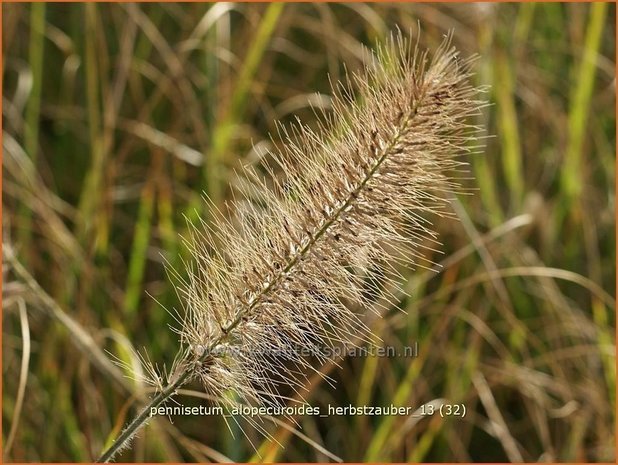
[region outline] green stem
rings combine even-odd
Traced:
[[[602,32],[604,28],[607,8],[607,3],[601,2],[591,4],[584,48],[580,64],[577,82],[571,98],[568,122],[568,143],[565,155],[561,181],[565,193],[564,216],[581,194],[584,183],[582,160],[582,152],[586,136],[586,130],[597,67],[597,58],[601,45]]]
[[[191,370],[187,370],[175,381],[167,386],[153,398],[133,420],[123,431],[109,448],[101,455],[97,461],[99,463],[107,463],[119,452],[128,441],[130,441],[146,422],[150,416],[151,409],[156,408],[176,393],[177,389],[187,381],[191,374]]]
[[[244,62],[235,84],[234,91],[228,112],[218,124],[212,129],[212,144],[204,165],[208,196],[215,205],[220,206],[223,196],[223,188],[221,184],[221,168],[225,163],[224,157],[228,150],[237,126],[242,120],[250,95],[251,87],[258,70],[286,3],[270,3],[266,10],[245,57]]]
[[[32,75],[32,89],[26,105],[24,132],[24,147],[33,164],[36,169],[39,140],[39,124],[41,105],[42,79],[44,58],[45,18],[45,3],[35,3],[31,4],[30,19],[29,62]],[[19,229],[21,231],[20,238],[21,249],[25,252],[23,258],[26,264],[30,261],[27,251],[30,249],[32,214],[31,210],[24,202],[20,214],[23,223]]]

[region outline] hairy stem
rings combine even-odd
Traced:
[[[175,381],[169,384],[150,401],[122,432],[108,449],[101,455],[97,461],[98,463],[109,462],[137,433],[145,424],[150,416],[151,409],[157,407],[169,399],[188,379],[191,373],[187,370]]]

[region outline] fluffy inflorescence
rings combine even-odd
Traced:
[[[404,258],[411,263],[436,239],[426,214],[442,214],[447,201],[444,195],[458,187],[451,177],[462,163],[456,157],[470,150],[476,129],[465,121],[479,110],[478,90],[469,84],[469,61],[462,61],[447,39],[432,58],[399,36],[383,45],[369,60],[362,73],[353,76],[350,85],[336,89],[332,112],[326,123],[314,131],[300,124],[285,131],[286,147],[273,157],[285,177],[273,177],[267,184],[251,169],[246,174],[252,181],[251,201],[238,202],[238,218],[233,222],[219,218],[214,225],[193,227],[188,243],[194,260],[187,279],[178,286],[187,312],[180,333],[186,349],[186,361],[177,366],[200,377],[208,393],[225,402],[229,391],[236,393],[239,401],[260,404],[277,402],[278,383],[292,384],[314,364],[303,355],[312,351],[320,362],[326,349],[350,342],[354,338],[370,339],[370,332],[350,306],[368,309],[382,287],[376,283],[394,277],[394,262]],[[368,276],[380,276],[380,280],[370,280]]]

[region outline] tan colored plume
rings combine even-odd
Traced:
[[[286,140],[285,148],[273,158],[285,177],[277,179],[272,168],[265,167],[271,174],[269,184],[261,180],[256,170],[246,170],[254,188],[245,193],[253,202],[244,202],[238,220],[232,223],[218,216],[214,226],[194,225],[189,243],[194,262],[187,279],[178,286],[187,313],[181,332],[188,359],[179,369],[190,369],[201,379],[208,393],[223,400],[225,391],[235,391],[243,402],[269,403],[276,399],[276,382],[292,382],[299,374],[313,368],[303,353],[321,354],[360,335],[371,337],[361,318],[350,310],[350,302],[370,309],[369,296],[381,290],[368,288],[367,274],[393,278],[392,263],[400,257],[420,257],[423,245],[436,238],[427,215],[443,213],[446,194],[458,186],[448,177],[462,164],[456,157],[469,150],[476,130],[465,121],[482,105],[476,98],[478,91],[469,84],[469,61],[462,61],[447,39],[431,59],[398,34],[372,55],[362,73],[352,77],[350,85],[335,90],[332,115],[317,131],[300,124],[282,132]]]
[[[409,264],[421,260],[423,249],[436,242],[430,216],[445,214],[449,196],[459,188],[453,176],[463,164],[458,157],[475,149],[477,128],[468,123],[469,116],[477,114],[484,103],[478,99],[479,90],[470,84],[470,60],[462,60],[447,38],[432,57],[398,33],[369,57],[363,71],[351,77],[348,84],[334,89],[333,110],[323,124],[314,130],[301,124],[282,130],[286,146],[273,156],[274,164],[262,167],[272,176],[265,182],[255,168],[243,173],[250,183],[233,222],[218,214],[212,222],[193,225],[187,242],[193,259],[185,271],[171,270],[184,308],[180,331],[183,349],[164,385],[159,383],[159,392],[100,459],[109,460],[148,419],[147,409],[167,401],[188,380],[199,378],[209,394],[224,404],[242,403],[268,405],[278,404],[279,383],[300,387],[299,379],[337,347],[358,339],[371,340],[371,333],[363,323],[362,313],[350,309],[369,309],[384,287],[379,281],[397,280],[396,264],[403,259]]]

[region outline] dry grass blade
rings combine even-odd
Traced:
[[[3,257],[10,266],[17,276],[19,276],[43,304],[46,312],[61,324],[69,331],[76,346],[104,373],[110,376],[116,384],[125,390],[131,392],[131,387],[120,371],[109,359],[103,352],[94,340],[82,326],[65,312],[41,287],[34,278],[24,267],[16,257],[11,246],[5,243],[3,246]]]
[[[518,448],[515,440],[509,431],[508,427],[497,405],[490,388],[487,383],[483,375],[479,371],[473,375],[472,380],[479,394],[479,397],[488,414],[494,434],[500,441],[511,462],[520,463],[524,461],[522,456]]]
[[[3,453],[5,460],[9,455],[16,434],[23,403],[26,387],[28,375],[28,370],[31,346],[30,335],[26,305],[22,298],[17,300],[19,311],[23,343],[21,366],[19,378],[19,387],[17,395],[10,430],[5,445]]]

